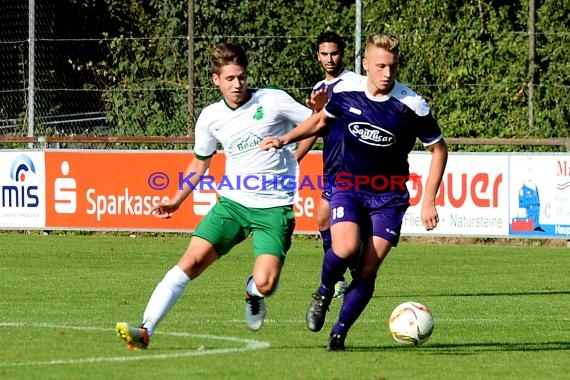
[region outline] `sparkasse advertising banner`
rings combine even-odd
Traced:
[[[50,200],[46,212],[46,229],[130,230],[169,231],[192,231],[217,200],[217,189],[229,185],[223,181],[225,157],[222,153],[214,155],[210,168],[199,185],[170,219],[159,219],[150,214],[154,206],[174,195],[178,188],[190,179],[183,173],[193,157],[192,152],[174,152],[104,151],[87,150],[83,151],[46,151],[46,197]],[[320,194],[318,183],[321,170],[321,154],[306,156],[302,166],[311,167],[316,176],[307,176],[306,181],[298,184],[300,191],[299,197],[294,206],[297,223],[296,232],[316,232],[315,214]]]
[[[176,193],[178,174],[183,172],[193,156],[190,152],[155,152],[111,151],[46,151],[46,197],[50,200],[46,212],[46,228],[68,228],[112,230],[192,230],[210,204],[208,194],[196,194],[197,202],[185,202],[177,213],[170,219],[159,219],[151,215],[152,208]],[[224,155],[214,155],[212,170],[224,167],[216,162]]]

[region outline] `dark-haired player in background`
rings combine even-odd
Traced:
[[[331,180],[337,173],[340,166],[340,156],[342,151],[343,135],[343,128],[342,123],[331,123],[326,130],[322,133],[323,145],[322,157],[323,161],[323,178],[325,182],[325,189],[322,193],[317,212],[317,223],[322,240],[324,253],[331,248],[330,217],[330,209],[329,205],[332,185]],[[318,36],[315,44],[316,52],[316,57],[325,72],[325,78],[315,84],[312,91],[313,95],[322,91],[331,92],[334,86],[343,80],[354,81],[361,81],[364,77],[345,68],[343,63],[345,43],[342,37],[333,31],[325,31]],[[296,156],[299,161],[312,147],[318,136],[314,136],[299,142],[296,152]],[[335,286],[334,298],[342,296],[349,285],[341,275]],[[310,98],[307,105],[312,106]]]

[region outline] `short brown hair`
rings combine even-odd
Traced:
[[[242,46],[234,43],[223,42],[218,44],[212,49],[211,56],[211,73],[219,74],[221,72],[221,68],[229,64],[235,64],[241,66],[246,70],[248,63],[248,61],[246,53]]]

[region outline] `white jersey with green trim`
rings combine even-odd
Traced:
[[[220,195],[239,203],[247,207],[267,208],[293,204],[297,196],[298,165],[293,153],[295,148],[294,143],[279,150],[262,151],[259,147],[263,138],[269,136],[281,136],[312,115],[311,110],[299,103],[284,91],[276,89],[259,89],[251,94],[251,98],[237,109],[232,109],[222,100],[203,109],[197,121],[195,131],[195,154],[199,156],[210,156],[215,153],[217,144],[221,143],[226,155],[225,175],[221,181],[217,181],[215,186]]]

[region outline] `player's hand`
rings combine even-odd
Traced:
[[[272,136],[268,136],[263,139],[260,144],[261,150],[266,151],[273,149],[280,149],[284,146],[282,139],[278,137]]]
[[[328,99],[328,91],[326,87],[324,88],[326,89],[322,89],[312,92],[311,97],[311,98],[306,100],[306,102],[307,106],[313,110],[314,112],[318,112],[323,108],[326,103]]]
[[[423,203],[421,209],[420,218],[423,224],[427,231],[435,229],[439,223],[439,219],[437,211],[435,205],[432,203]]]
[[[179,204],[171,201],[171,199],[160,204],[152,209],[151,213],[157,217],[158,218],[163,219],[167,219],[171,218],[174,212],[179,208]]]

